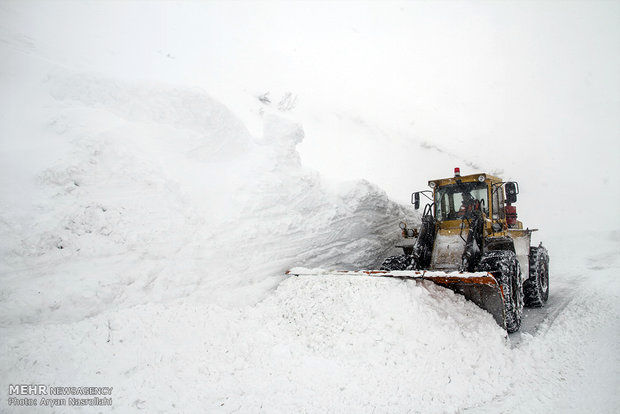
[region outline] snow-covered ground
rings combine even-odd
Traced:
[[[588,61],[582,69],[589,84],[559,91],[528,128],[506,128],[507,142],[485,145],[490,135],[518,122],[518,115],[477,124],[454,116],[472,111],[466,103],[442,104],[447,88],[434,94],[425,87],[412,101],[384,76],[377,81],[386,88],[356,92],[341,85],[373,75],[358,67],[358,77],[303,80],[290,74],[299,62],[283,60],[301,34],[275,17],[304,15],[304,7],[256,3],[248,12],[242,4],[0,3],[0,183],[4,189],[0,208],[0,412],[32,412],[7,404],[9,384],[113,387],[112,407],[40,407],[39,412],[490,412],[616,412],[619,406],[620,226],[617,164],[619,134],[617,92],[608,92],[620,84],[617,45],[606,31],[620,9],[602,4],[557,10],[557,15],[590,35],[575,49],[540,59],[607,56],[605,68]],[[487,170],[521,181],[520,214],[526,225],[536,227],[551,255],[551,295],[547,308],[526,311],[522,331],[507,337],[488,314],[460,296],[431,283],[351,276],[285,276],[291,267],[346,269],[377,267],[399,238],[398,221],[417,226],[420,216],[404,203],[412,190],[422,189],[427,179],[446,175],[458,164],[465,173]],[[372,51],[381,44],[361,22],[371,14],[402,28],[412,6],[395,4],[352,14],[351,31],[301,44],[305,59],[332,41],[356,44],[360,35]],[[243,55],[251,49],[231,39],[252,38],[258,46],[281,40],[282,50],[267,50],[265,56]],[[341,4],[333,9],[316,8],[317,18],[329,27],[352,10]],[[353,53],[316,66],[317,75],[366,58]],[[418,5],[413,17],[447,13],[455,19],[464,9]],[[260,34],[252,13],[276,21]],[[559,111],[555,103],[577,117],[558,116],[545,125],[542,117]],[[511,3],[504,12],[493,5],[484,10],[500,19],[514,11]],[[478,97],[490,97],[507,85],[497,80]],[[598,29],[587,19],[604,14]],[[559,88],[575,81],[570,77],[553,84]],[[535,86],[547,79],[539,74],[530,80]],[[549,4],[532,15],[547,16]],[[427,47],[417,51],[439,60]],[[437,96],[429,109],[424,97]],[[200,35],[212,41],[201,48]],[[590,52],[589,40],[602,49]],[[597,201],[581,201],[593,193]]]

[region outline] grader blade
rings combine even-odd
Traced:
[[[464,272],[422,271],[395,271],[373,270],[349,271],[328,271],[299,268],[294,268],[286,272],[286,274],[296,276],[315,276],[338,275],[373,277],[386,277],[402,279],[427,280],[460,294],[491,314],[495,320],[502,328],[506,329],[503,293],[501,288],[494,276],[487,272],[474,272],[470,273]]]

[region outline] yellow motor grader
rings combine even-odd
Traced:
[[[510,333],[519,330],[523,306],[540,307],[544,305],[549,295],[549,255],[541,243],[538,247],[530,246],[533,229],[525,228],[517,218],[516,209],[513,205],[517,200],[519,189],[517,182],[503,182],[501,178],[484,173],[462,176],[456,167],[454,177],[432,180],[428,182],[430,190],[416,192],[411,195],[415,209],[420,209],[421,195],[429,199],[423,210],[420,229],[409,229],[405,223],[400,223],[403,239],[396,247],[402,248],[403,255],[387,257],[380,270],[327,272],[331,274],[361,274],[373,276],[429,280],[463,295],[492,314],[497,323]],[[287,273],[299,275],[305,272],[294,269]]]

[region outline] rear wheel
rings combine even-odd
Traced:
[[[530,272],[529,277],[524,283],[525,304],[529,307],[543,307],[548,298],[549,292],[549,258],[547,250],[541,245],[537,247],[530,247],[530,255],[529,262]]]
[[[502,250],[498,251],[488,251],[482,257],[478,266],[478,270],[490,272],[497,280],[501,288],[503,297],[506,329],[509,333],[516,332],[520,328],[524,302],[520,268],[518,260],[514,252],[507,250]]]

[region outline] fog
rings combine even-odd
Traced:
[[[620,4],[616,2],[334,2],[84,3],[3,3],[1,7],[1,31],[30,34],[12,42],[30,42],[38,57],[74,67],[142,81],[159,81],[201,88],[240,114],[248,114],[246,122],[256,136],[261,134],[261,126],[251,115],[256,113],[256,96],[269,91],[276,97],[287,91],[297,96],[297,108],[289,116],[303,125],[307,135],[300,149],[304,164],[338,180],[365,178],[382,186],[392,198],[406,203],[412,190],[425,189],[427,179],[448,176],[456,165],[466,174],[480,171],[493,172],[520,183],[519,213],[528,226],[552,229],[568,227],[618,228],[620,131]],[[591,194],[597,202],[586,201]]]

